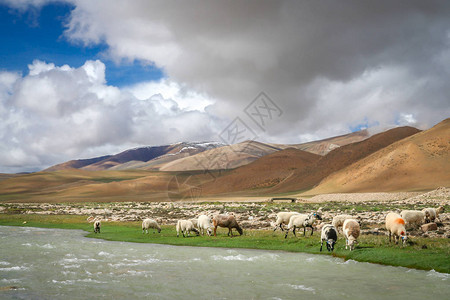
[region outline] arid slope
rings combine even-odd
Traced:
[[[354,192],[412,190],[428,189],[450,185],[450,119],[446,119],[432,128],[416,134],[392,144],[374,153],[331,175],[322,181],[316,188],[308,193],[312,194],[334,192]]]
[[[285,192],[309,189],[320,183],[325,177],[346,167],[371,154],[395,142],[419,132],[418,129],[411,127],[398,127],[375,135],[360,142],[346,145],[338,148],[332,151],[313,164],[303,169],[298,170],[289,178],[285,181],[274,187],[270,192]]]
[[[245,191],[271,187],[277,185],[284,180],[293,174],[295,170],[304,168],[318,161],[322,156],[293,148],[288,148],[265,156],[251,163],[233,170],[211,182],[207,183],[202,186],[203,194],[218,194],[236,191]]]

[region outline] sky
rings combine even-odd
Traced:
[[[113,154],[133,147],[169,144],[181,141],[216,141],[232,143],[250,139],[275,143],[296,144],[343,134],[367,128],[374,132],[395,126],[413,126],[425,130],[450,116],[450,1],[440,1],[174,1],[0,0],[0,173],[36,171],[67,160]]]

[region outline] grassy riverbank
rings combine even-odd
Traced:
[[[92,224],[86,222],[86,216],[60,215],[41,215],[1,214],[0,219],[0,225],[70,229],[79,229],[87,231],[87,237],[99,238],[111,241],[119,241],[190,246],[235,248],[242,248],[268,250],[278,250],[319,254],[320,242],[320,233],[316,233],[311,237],[309,231],[305,238],[301,234],[296,237],[290,235],[286,240],[284,234],[278,231],[274,233],[270,230],[246,230],[243,236],[229,238],[226,234],[227,230],[220,230],[217,237],[199,236],[192,236],[188,238],[176,237],[176,232],[174,226],[163,226],[161,234],[153,233],[143,235],[140,228],[140,222],[110,222],[102,224],[102,231],[99,235],[92,233]],[[356,261],[367,262],[427,270],[433,269],[439,272],[450,273],[450,243],[448,239],[442,238],[411,238],[409,247],[404,247],[387,244],[387,236],[362,235],[359,240],[359,245],[356,250],[351,252],[345,249],[345,242],[343,236],[340,236],[334,253],[330,254],[325,249],[322,254],[340,257],[347,260],[351,259]]]

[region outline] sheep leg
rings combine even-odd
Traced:
[[[214,236],[216,236],[216,232],[217,226],[214,226]]]
[[[306,235],[306,226],[304,226],[304,238]]]
[[[289,232],[289,229],[286,230],[285,239],[286,239]]]
[[[312,229],[311,235],[312,237],[313,233],[313,227],[311,225],[311,231]]]
[[[296,226],[294,226],[293,233],[296,238]]]
[[[321,243],[320,252],[322,252],[323,242],[325,240],[321,240]]]

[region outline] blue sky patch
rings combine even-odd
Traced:
[[[40,11],[32,9],[23,12],[12,9],[4,5],[0,5],[0,34],[1,38],[0,49],[0,70],[19,71],[25,76],[28,72],[28,65],[36,59],[60,66],[67,64],[72,67],[78,68],[84,64],[86,60],[93,60],[100,59],[106,66],[106,79],[108,84],[121,87],[144,81],[158,80],[164,77],[163,71],[155,66],[142,64],[138,61],[116,63],[101,54],[107,49],[107,44],[103,44],[87,47],[80,44],[72,44],[63,35],[65,22],[74,6],[67,4],[55,3],[43,7]]]

